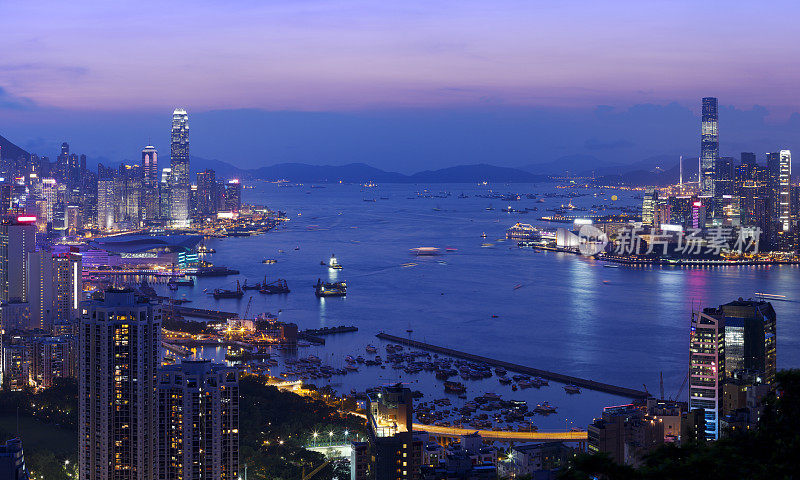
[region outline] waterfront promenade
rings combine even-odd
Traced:
[[[625,387],[608,384],[596,381],[548,371],[503,361],[426,343],[381,332],[375,336],[380,339],[400,344],[471,361],[483,363],[496,367],[502,367],[509,371],[533,376],[537,376],[565,384],[570,384],[596,391],[632,398],[646,398],[651,396],[646,392]]]

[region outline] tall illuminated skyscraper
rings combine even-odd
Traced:
[[[156,219],[159,214],[159,201],[158,190],[160,178],[160,172],[158,168],[157,151],[154,146],[146,146],[142,151],[142,167],[143,171],[142,188],[142,198],[144,202],[144,208],[142,208],[141,217],[146,221],[151,221]]]
[[[78,363],[80,418],[79,424],[80,478],[95,480],[151,480],[157,478],[157,417],[156,386],[161,330],[161,316],[160,307],[138,298],[132,289],[108,289],[103,301],[94,301],[84,305],[80,326]]]
[[[717,98],[711,97],[703,97],[702,102],[701,130],[700,185],[701,195],[708,196],[715,196],[715,177],[716,167],[719,157],[718,116],[718,102]]]
[[[218,364],[211,364],[208,360],[193,361],[185,360],[178,364],[166,366],[159,369],[158,392],[159,415],[158,420],[159,435],[158,450],[158,479],[235,480],[239,478],[239,397],[238,372],[236,368]]]
[[[791,152],[788,150],[780,150],[779,155],[778,188],[778,216],[779,228],[781,232],[789,232],[791,225]]]
[[[722,384],[725,377],[725,329],[724,318],[715,314],[714,309],[706,309],[702,312],[692,312],[690,339],[689,381],[689,410],[703,409],[705,417],[705,439],[710,440],[715,440],[719,438],[719,422]]]
[[[187,112],[181,108],[177,108],[173,111],[171,137],[171,170],[172,176],[170,190],[171,202],[171,218],[174,225],[179,226],[187,226],[189,216],[189,193],[190,189],[189,166],[189,125]]]

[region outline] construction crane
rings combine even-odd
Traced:
[[[687,372],[686,376],[685,376],[681,385],[678,391],[673,399],[674,401],[678,401],[680,399],[681,395],[684,390],[689,378],[689,373]]]
[[[305,473],[305,466],[303,466],[302,476],[302,480],[307,480],[314,476],[315,475],[322,469],[326,466],[331,463],[332,459],[329,459],[313,470],[307,475]]]
[[[253,298],[253,296],[250,296],[250,297],[247,304],[243,318],[243,320],[248,318],[249,313]]]

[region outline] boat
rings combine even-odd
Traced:
[[[581,388],[575,385],[564,385],[563,387],[566,393],[571,395],[574,394],[580,394],[581,392]]]
[[[273,264],[277,263],[277,260],[275,259],[263,259],[262,262],[262,264]]]
[[[409,250],[413,253],[418,256],[432,256],[439,255],[440,249],[436,247],[417,247]]]
[[[536,406],[533,410],[536,413],[543,415],[547,415],[551,414],[556,413],[557,409],[548,402],[545,402]]]
[[[320,278],[314,286],[315,290],[315,295],[318,297],[341,297],[346,296],[346,291],[347,289],[346,282],[332,282],[334,283],[322,282]]]
[[[327,264],[328,268],[338,270],[340,270],[344,267],[340,264],[339,264],[334,254],[332,254],[330,259]]]
[[[510,240],[537,241],[541,239],[541,234],[539,230],[531,225],[530,224],[516,223],[506,231],[506,238]]]
[[[370,344],[371,345],[367,345],[365,349],[368,353],[375,353],[377,352],[377,348],[374,346]]]
[[[183,278],[185,279],[171,278],[168,283],[171,285],[180,286],[194,286],[194,280],[190,278],[186,279],[187,278]]]
[[[462,394],[466,392],[466,386],[459,382],[445,381],[444,384],[445,392],[451,393]]]
[[[510,378],[506,377],[498,377],[499,382],[502,384],[506,385],[511,383],[512,381]]]
[[[604,264],[603,267],[606,268],[620,268],[620,266],[615,264]]]
[[[270,283],[266,283],[266,278],[261,288],[258,293],[267,294],[283,294],[290,293],[287,283],[285,279],[278,279]]]
[[[236,286],[236,290],[214,289],[213,294],[214,299],[230,298],[242,298],[244,294],[238,280],[237,279]]]

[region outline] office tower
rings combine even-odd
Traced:
[[[197,361],[184,360],[182,363],[163,367],[158,370],[158,467],[157,478],[169,479],[176,478],[203,480],[237,480],[239,473],[238,459],[239,445],[239,398],[238,373],[236,368],[210,362],[205,360]]]
[[[41,189],[40,198],[46,202],[46,222],[51,225],[53,221],[53,208],[57,201],[58,195],[58,186],[56,180],[52,178],[43,178],[40,185]]]
[[[642,215],[642,224],[649,227],[653,227],[654,220],[656,203],[658,199],[658,191],[654,188],[650,188],[645,191],[643,198]]]
[[[741,299],[720,306],[713,315],[724,318],[725,378],[733,378],[744,372],[755,375],[764,383],[770,384],[775,381],[776,371],[776,313],[770,302],[745,300]]]
[[[159,189],[159,200],[160,218],[167,220],[171,219],[170,209],[171,201],[171,184],[172,174],[170,168],[163,168],[161,172],[161,177]]]
[[[55,177],[63,181],[67,176],[69,160],[69,144],[65,141],[61,146],[61,151],[60,155],[56,159]]]
[[[14,438],[6,441],[5,445],[0,445],[0,478],[11,480],[29,480],[29,474],[25,463],[22,443],[19,438]]]
[[[188,114],[184,109],[176,108],[173,113],[172,121],[171,140],[171,196],[170,206],[172,223],[177,226],[186,226],[188,222],[189,210],[189,190],[190,186],[189,171],[189,133]]]
[[[791,227],[791,154],[789,150],[780,150],[779,155],[778,188],[778,210],[777,208],[779,227],[781,232],[788,232]]]
[[[108,289],[103,300],[87,302],[82,310],[79,339],[79,358],[78,362],[80,417],[79,428],[80,478],[96,480],[151,480],[157,477],[157,421],[156,386],[159,357],[161,322],[160,306],[136,297],[132,289]]]
[[[234,179],[228,181],[225,185],[225,211],[238,212],[241,206],[241,185],[238,179]]]
[[[113,177],[106,176],[102,176],[98,179],[97,194],[97,226],[101,231],[105,231],[114,229],[115,223],[115,181]]]
[[[144,206],[142,214],[142,218],[148,221],[152,221],[158,218],[159,214],[159,203],[158,192],[160,177],[160,172],[158,168],[157,151],[154,146],[146,146],[142,151],[142,166],[143,172],[142,191],[144,199]]]
[[[207,169],[197,173],[197,213],[202,216],[209,216],[215,214],[217,210],[217,187],[215,175],[215,171],[211,169]]]
[[[83,228],[80,222],[80,207],[77,205],[70,205],[66,207],[66,231],[67,235],[73,236],[77,235],[77,232]]]
[[[26,267],[27,255],[35,250],[36,236],[35,217],[18,217],[16,221],[0,225],[0,284],[2,288],[0,292],[0,302],[18,301],[23,302],[28,302],[28,273]]]
[[[700,179],[700,191],[702,195],[715,197],[714,179],[716,166],[719,156],[718,117],[718,111],[717,98],[711,97],[706,97],[702,98],[701,133]]]
[[[398,480],[419,478],[419,470],[422,460],[422,442],[418,439],[414,439],[412,431],[412,415],[413,411],[411,391],[400,384],[389,386],[384,386],[379,390],[368,395],[367,421],[368,425],[369,449],[358,448],[354,449],[367,457],[375,479],[394,479]],[[356,476],[352,466],[364,465],[364,458],[357,456],[351,466],[351,476]]]
[[[717,162],[715,170],[715,196],[719,197],[727,195],[734,195],[734,161],[733,157],[720,157]]]
[[[710,440],[715,440],[719,438],[719,422],[721,389],[725,375],[724,319],[714,315],[714,309],[707,309],[702,312],[692,312],[690,332],[689,385],[689,410],[703,409],[705,414],[705,439]]]

